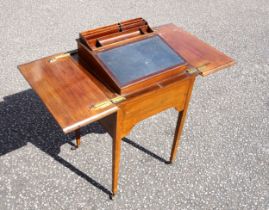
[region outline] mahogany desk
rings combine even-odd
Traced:
[[[124,100],[117,98],[119,94],[109,88],[94,76],[89,69],[90,67],[79,56],[76,50],[67,54],[59,54],[51,56],[25,64],[19,66],[21,73],[38,95],[49,111],[66,134],[75,131],[77,147],[80,143],[80,128],[93,122],[98,121],[104,126],[113,139],[112,160],[112,196],[117,192],[121,144],[121,139],[127,135],[138,122],[162,111],[174,107],[179,112],[178,119],[171,151],[170,164],[175,158],[178,145],[192,92],[192,88],[195,81],[196,76],[200,75],[205,76],[232,65],[234,60],[180,28],[172,24],[168,24],[154,28],[154,31],[174,49],[179,54],[186,60],[191,67],[185,70],[169,79],[165,79],[156,83],[147,88],[124,95]]]

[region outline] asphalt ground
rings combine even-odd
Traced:
[[[0,7],[0,131],[0,209],[134,209],[269,209],[269,38],[269,0],[251,0],[223,1],[219,0],[149,1],[101,1],[93,0],[67,1],[41,0],[17,1],[0,0]],[[144,17],[151,25],[155,26],[171,22],[194,34],[235,59],[237,65],[204,78],[200,77],[196,81],[176,162],[172,165],[166,165],[162,159],[168,159],[176,121],[176,111],[169,110],[148,119],[137,125],[122,144],[121,162],[119,184],[119,192],[115,200],[111,201],[108,196],[111,184],[111,139],[99,124],[95,123],[84,128],[81,148],[72,152],[70,142],[74,142],[74,134],[65,136],[41,102],[17,70],[17,65],[56,53],[75,49],[78,32],[139,16]]]

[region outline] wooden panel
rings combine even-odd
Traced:
[[[137,95],[132,98],[128,98],[127,101],[121,103],[119,106],[123,114],[122,130],[123,136],[127,135],[135,124],[142,120],[143,120],[153,115],[172,107],[174,107],[178,110],[183,110],[188,92],[189,88],[192,84],[192,81],[195,76],[191,76],[181,75],[183,76],[176,81],[172,83],[165,84],[166,82],[159,84],[159,88],[155,90],[146,93],[142,95]]]
[[[118,41],[123,40],[129,37],[129,35],[134,37],[148,33],[154,32],[151,29],[148,25],[146,21],[142,18],[136,18],[129,20],[110,25],[93,29],[86,31],[80,33],[80,38],[83,43],[86,44],[89,49],[94,51],[95,50],[100,47],[104,45],[111,44]],[[138,33],[133,33],[136,32]],[[108,41],[103,41],[106,40]]]
[[[232,65],[234,64],[234,60],[227,56],[223,53],[210,46],[196,37],[180,28],[172,24],[167,24],[156,28],[158,34],[166,40],[168,44],[173,47],[175,51],[177,51],[180,55],[184,57],[187,62],[198,69],[201,73],[202,77],[212,73],[216,72],[216,71]]]
[[[113,104],[103,109],[95,110],[91,109],[91,106],[99,102],[105,101],[113,94],[85,70],[83,66],[79,63],[75,57],[69,56],[50,63],[49,59],[55,56],[51,56],[26,64],[20,65],[19,68],[22,74],[32,87],[33,89],[39,96],[65,133],[73,131],[84,125],[88,124],[112,113],[117,111],[117,107]]]

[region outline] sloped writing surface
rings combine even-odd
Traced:
[[[175,52],[158,36],[154,36],[149,38],[114,48],[101,52],[97,54],[99,58],[103,63],[119,82],[121,87],[134,81],[169,68],[180,65],[185,63],[182,57],[181,57]]]

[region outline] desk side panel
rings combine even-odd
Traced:
[[[80,65],[78,61],[71,56],[63,58],[51,63],[50,64],[49,59],[55,56],[51,56],[30,63],[19,66],[21,73],[41,99],[65,133],[68,133],[97,120],[114,112],[117,111],[117,107],[113,104],[105,108],[97,110],[91,109],[91,106],[97,103],[108,100],[108,98],[104,91],[104,88],[100,87],[101,84],[90,77],[84,67]]]

